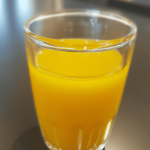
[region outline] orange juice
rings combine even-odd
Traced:
[[[39,121],[43,136],[49,148],[60,148],[63,150],[75,150],[79,149],[81,150],[95,148],[104,143],[106,140],[110,131],[114,118],[118,110],[122,95],[129,66],[129,61],[124,67],[122,56],[117,50],[98,52],[84,52],[84,49],[89,49],[94,48],[97,46],[92,40],[72,39],[62,40],[61,44],[68,45],[75,49],[83,49],[83,52],[69,52],[44,49],[40,49],[36,52],[34,60],[35,60],[34,66],[30,61],[30,54],[27,49],[28,60],[32,87],[35,105]],[[102,44],[106,44],[104,40]]]

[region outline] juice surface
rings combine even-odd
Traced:
[[[116,50],[100,52],[85,53],[83,52],[71,52],[57,51],[45,49],[39,49],[35,55],[35,65],[33,66],[30,62],[30,53],[27,52],[28,58],[31,81],[35,105],[39,121],[43,136],[49,148],[55,147],[64,150],[78,150],[76,149],[84,150],[97,147],[106,141],[108,135],[113,122],[113,120],[118,110],[122,95],[129,66],[129,62],[124,68],[122,62],[122,55]],[[75,44],[72,46],[76,49],[82,48],[84,52],[85,43],[83,39],[67,39],[61,41],[68,44]],[[95,44],[90,40],[86,40],[87,42],[86,48],[88,49],[88,41],[90,44],[90,48],[95,47]]]

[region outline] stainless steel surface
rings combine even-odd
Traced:
[[[77,1],[68,0],[60,1],[59,5],[53,0],[0,0],[0,150],[28,150],[32,149],[41,150],[46,150],[45,146],[42,142],[38,127],[37,128],[38,123],[36,117],[32,97],[28,72],[22,26],[26,20],[35,15],[44,12],[54,9],[73,8],[105,9],[97,5]],[[150,85],[150,49],[149,51],[150,44],[150,18],[145,16],[121,10],[114,10],[106,7],[107,11],[126,16],[135,22],[138,27],[138,35],[133,58],[124,94],[117,118],[109,140],[106,146],[106,150],[139,150],[144,149],[148,150],[150,147]]]
[[[142,5],[146,5],[150,6],[150,1],[148,0],[119,0],[117,1],[122,1],[129,2]]]

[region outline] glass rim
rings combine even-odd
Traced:
[[[122,47],[128,43],[133,41],[136,37],[137,31],[137,27],[133,22],[126,18],[119,15],[113,14],[98,10],[80,9],[66,9],[68,10],[56,11],[51,11],[51,12],[35,16],[30,19],[24,24],[23,28],[25,35],[27,35],[32,41],[41,46],[47,49],[60,51],[77,52],[90,52],[107,51]],[[61,47],[55,46],[49,43],[45,42],[44,42],[38,38],[38,36],[43,37],[45,37],[34,33],[31,31],[29,29],[30,24],[34,23],[33,22],[45,19],[54,17],[67,16],[72,16],[70,15],[79,16],[83,15],[86,16],[93,16],[106,18],[121,22],[130,27],[131,27],[131,31],[126,35],[120,38],[108,40],[101,40],[104,41],[112,41],[116,40],[120,41],[116,44],[108,46],[105,46],[97,48],[86,50],[80,50],[72,49],[68,47]],[[94,40],[100,40],[98,39],[91,39]],[[48,38],[51,39],[55,39],[53,38]]]

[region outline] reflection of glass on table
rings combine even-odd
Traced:
[[[100,149],[104,147],[111,129],[115,117],[117,113],[123,92],[126,79],[129,68],[133,50],[136,33],[136,26],[130,21],[121,17],[106,13],[97,11],[81,10],[69,10],[63,12],[47,14],[42,16],[38,16],[30,20],[26,23],[24,28],[25,34],[26,46],[31,82],[35,105],[40,126],[42,134],[47,145],[51,149],[73,150]]]

